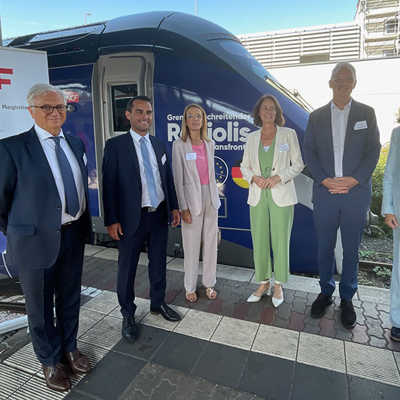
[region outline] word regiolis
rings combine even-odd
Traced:
[[[251,120],[249,116],[242,113],[236,114],[208,114],[207,119],[207,123],[208,137],[213,139],[215,142],[215,150],[234,150],[243,151],[249,133],[254,130],[254,128],[250,128]],[[182,119],[182,115],[167,114],[167,119],[168,141],[171,142],[179,137],[181,131],[180,126],[180,122]]]

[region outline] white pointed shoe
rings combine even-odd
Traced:
[[[281,288],[282,292],[282,297],[280,298],[272,297],[272,303],[275,308],[279,307],[284,301],[283,288]]]
[[[271,289],[272,287],[271,282],[269,286],[269,287],[263,292],[261,296],[258,296],[253,293],[248,297],[247,302],[252,303],[259,302],[264,295],[266,295],[270,296],[271,294]]]

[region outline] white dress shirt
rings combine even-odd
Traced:
[[[79,199],[80,209],[76,216],[74,217],[65,212],[66,204],[65,194],[63,181],[56,154],[55,149],[56,144],[54,139],[52,139],[54,136],[42,128],[35,124],[34,127],[42,147],[47,159],[54,178],[61,202],[62,209],[61,220],[61,224],[63,224],[77,220],[82,215],[86,208],[85,192],[80,167],[76,158],[61,130],[59,134],[61,147],[64,152],[65,153],[71,167]]]
[[[165,196],[162,187],[161,179],[156,156],[152,145],[148,133],[144,136],[140,135],[131,129],[130,128],[130,133],[133,139],[134,144],[138,160],[140,170],[140,174],[142,187],[142,207],[146,207],[151,206],[151,202],[149,193],[148,188],[148,184],[144,168],[143,159],[141,151],[140,139],[143,137],[145,139],[150,159],[150,161],[155,180],[157,197],[159,202],[155,207],[157,207],[165,198]]]
[[[335,177],[343,177],[343,161],[344,147],[347,127],[349,114],[351,106],[351,99],[348,104],[342,110],[335,105],[333,101],[331,101],[331,121],[332,131],[333,147],[334,155]]]

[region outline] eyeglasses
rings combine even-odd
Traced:
[[[51,114],[55,110],[59,113],[64,113],[69,109],[66,105],[60,104],[54,106],[46,104],[45,105],[39,106],[29,106],[32,108],[39,108],[44,112],[47,114]]]
[[[202,115],[200,114],[187,114],[187,119],[195,119],[200,120],[202,119]]]

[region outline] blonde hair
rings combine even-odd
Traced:
[[[188,137],[190,137],[190,131],[187,125],[187,113],[190,108],[196,108],[201,111],[202,117],[202,125],[200,131],[200,135],[202,140],[209,141],[210,139],[208,138],[207,129],[207,116],[205,110],[200,106],[196,104],[190,104],[185,107],[183,115],[182,124],[181,138],[185,143]]]

